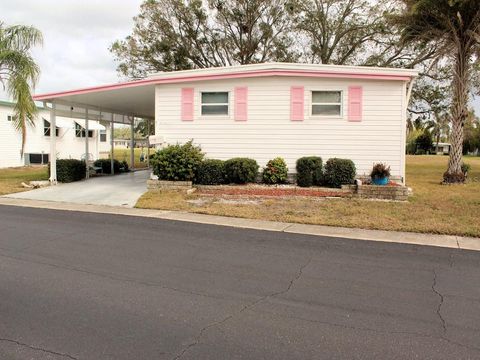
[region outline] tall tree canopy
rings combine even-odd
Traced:
[[[464,182],[465,178],[461,170],[464,127],[468,114],[468,103],[474,76],[474,63],[480,53],[480,2],[476,0],[403,0],[406,6],[404,13],[396,18],[396,23],[403,27],[403,43],[413,43],[428,44],[434,42],[437,48],[435,55],[437,59],[447,58],[452,64],[452,78],[451,82],[452,100],[450,111],[452,128],[451,135],[451,141],[452,145],[448,167],[444,175],[444,183]]]
[[[0,21],[0,82],[15,103],[15,108],[14,123],[16,127],[22,134],[21,154],[23,154],[26,138],[26,129],[28,125],[33,126],[33,117],[37,110],[31,94],[33,88],[37,82],[40,72],[39,68],[33,59],[30,53],[31,48],[42,43],[42,35],[37,29],[27,26],[6,26]]]
[[[140,78],[151,72],[255,63],[270,61],[296,61],[296,54],[292,50],[293,38],[290,31],[292,23],[290,14],[284,0],[193,0],[189,1],[177,0],[147,0],[142,4],[140,14],[136,17],[132,35],[123,40],[117,41],[112,45],[111,50],[120,62],[119,71],[124,75],[131,78]]]

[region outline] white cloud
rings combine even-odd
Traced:
[[[33,54],[41,69],[41,77],[35,92],[40,93],[83,87],[115,82],[119,80],[114,59],[108,48],[114,40],[123,38],[130,33],[133,27],[133,17],[137,15],[142,0],[130,0],[126,1],[110,0],[84,0],[80,1],[72,0],[59,1],[55,0],[15,0],[2,5],[0,20],[7,25],[19,24],[32,25],[42,31],[44,38],[44,47],[33,50]],[[6,98],[5,94],[0,91],[0,98]]]

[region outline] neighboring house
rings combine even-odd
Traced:
[[[129,139],[114,139],[114,147],[117,148],[130,148],[130,144],[131,140]],[[148,146],[148,142],[147,139],[135,139],[134,142],[134,147],[139,148]]]
[[[36,126],[27,128],[25,151],[23,159],[20,154],[21,144],[21,134],[13,126],[14,104],[10,102],[0,101],[0,168],[37,164],[48,164],[50,155],[50,138],[52,131],[50,127],[50,112],[41,106],[34,121]],[[85,126],[85,120],[57,117],[56,123],[57,145],[57,158],[64,158],[85,159],[85,139],[86,135]],[[109,138],[110,132],[109,128],[96,121],[89,121],[89,160],[96,160],[101,152],[108,152],[110,148]]]
[[[443,155],[449,155],[450,153],[451,144],[449,143],[445,143],[439,142],[437,146],[437,144],[435,141],[432,146],[431,151],[432,154]]]
[[[160,147],[168,144],[183,143],[191,139],[200,145],[208,158],[228,159],[234,157],[250,157],[256,159],[261,167],[269,160],[278,156],[284,157],[291,172],[295,172],[295,161],[302,156],[318,155],[326,161],[334,156],[354,160],[359,175],[368,174],[375,162],[385,162],[391,166],[392,176],[405,178],[405,153],[407,104],[413,80],[419,73],[414,70],[404,69],[283,63],[266,63],[249,65],[158,73],[141,80],[70,91],[35,96],[36,100],[68,106],[75,103],[103,111],[108,108],[113,112],[148,119],[154,118],[156,135],[150,138],[151,143]]]

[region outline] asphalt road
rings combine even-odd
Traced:
[[[239,229],[153,219],[0,206],[0,360],[34,359],[289,359],[480,359],[480,252],[327,238]]]

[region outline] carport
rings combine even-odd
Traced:
[[[90,128],[89,121],[98,121],[109,124],[111,130],[110,149],[111,171],[113,175],[114,159],[114,149],[113,134],[114,124],[120,124],[129,125],[131,130],[130,149],[130,159],[133,167],[134,161],[134,129],[135,121],[140,119],[146,121],[148,130],[155,116],[155,79],[150,79],[141,80],[115,84],[47,94],[42,94],[34,96],[35,101],[43,102],[45,108],[50,109],[50,121],[52,129],[57,127],[57,116],[78,119],[87,134],[85,138],[86,170],[86,177],[89,177],[89,166],[88,157],[89,151],[88,132]],[[50,181],[54,186],[57,182],[57,171],[56,167],[57,153],[55,136],[50,136],[50,153],[51,161]],[[147,147],[151,146],[147,136]],[[149,167],[149,159],[147,155],[147,164]]]

